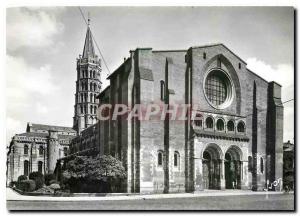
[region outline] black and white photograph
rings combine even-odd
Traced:
[[[8,211],[22,210],[61,211],[93,210],[168,211],[295,211],[296,191],[296,136],[295,126],[296,66],[296,8],[289,6],[103,6],[23,6],[6,7],[5,33],[5,79],[6,115],[4,125],[6,132],[6,155],[1,157],[6,169],[6,207]]]

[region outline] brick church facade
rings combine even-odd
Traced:
[[[267,182],[272,182],[282,178],[283,158],[283,108],[281,100],[281,86],[274,82],[268,82],[248,69],[245,62],[223,44],[216,44],[197,47],[191,47],[185,50],[154,50],[150,48],[140,48],[130,51],[130,56],[108,78],[111,84],[100,92],[101,88],[100,74],[101,70],[101,61],[95,54],[91,32],[88,26],[83,55],[77,61],[77,76],[73,125],[76,136],[71,137],[68,142],[68,155],[78,154],[92,150],[104,154],[109,154],[122,161],[127,173],[126,186],[123,191],[141,193],[166,193],[200,191],[206,189],[238,189],[261,190],[267,186]],[[99,120],[95,112],[101,113],[97,107],[108,103],[113,107],[117,104],[123,104],[129,107],[133,107],[138,104],[146,107],[155,104],[167,106],[169,111],[177,104],[189,104],[193,107],[188,113],[196,118],[187,118],[187,120],[173,120],[169,117],[162,119],[140,120],[136,117],[129,119],[122,117],[115,119]],[[60,157],[56,155],[56,159],[63,162],[64,155]],[[9,160],[9,170],[14,170]],[[50,140],[52,132],[46,136]],[[9,158],[13,155],[10,149]]]
[[[282,178],[283,133],[283,107],[281,101],[281,86],[274,82],[268,82],[246,68],[246,63],[230,50],[222,44],[216,44],[199,47],[192,47],[186,50],[154,51],[150,48],[139,48],[130,52],[130,57],[109,77],[110,86],[100,93],[100,104],[126,104],[132,107],[136,104],[146,105],[163,103],[170,107],[174,104],[193,104],[194,116],[199,116],[198,120],[177,121],[172,119],[141,121],[135,118],[130,121],[125,118],[100,122],[100,143],[104,143],[104,153],[113,155],[122,160],[128,171],[127,192],[149,192],[160,193],[192,191],[207,189],[244,189],[261,190],[266,187],[266,183],[275,181]]]

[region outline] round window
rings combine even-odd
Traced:
[[[204,85],[205,93],[206,98],[211,105],[215,108],[219,109],[223,109],[229,106],[232,100],[233,89],[233,85],[230,78],[227,74],[227,73],[219,69],[215,69],[217,70],[213,70],[208,73],[205,79]]]

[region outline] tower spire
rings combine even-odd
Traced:
[[[90,26],[90,12],[88,12],[88,26]]]
[[[87,58],[90,57],[94,58],[96,56],[95,53],[93,42],[92,33],[90,29],[90,15],[88,12],[88,24],[86,36],[85,41],[83,52],[83,58]]]

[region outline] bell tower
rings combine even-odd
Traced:
[[[83,130],[97,122],[97,117],[96,112],[98,105],[98,99],[96,99],[97,94],[99,94],[101,89],[101,80],[100,82],[101,74],[101,61],[95,53],[92,33],[90,27],[90,19],[88,19],[88,23],[85,41],[84,45],[83,54],[77,58],[77,79],[76,84],[75,103],[74,107],[73,128],[79,133]]]

